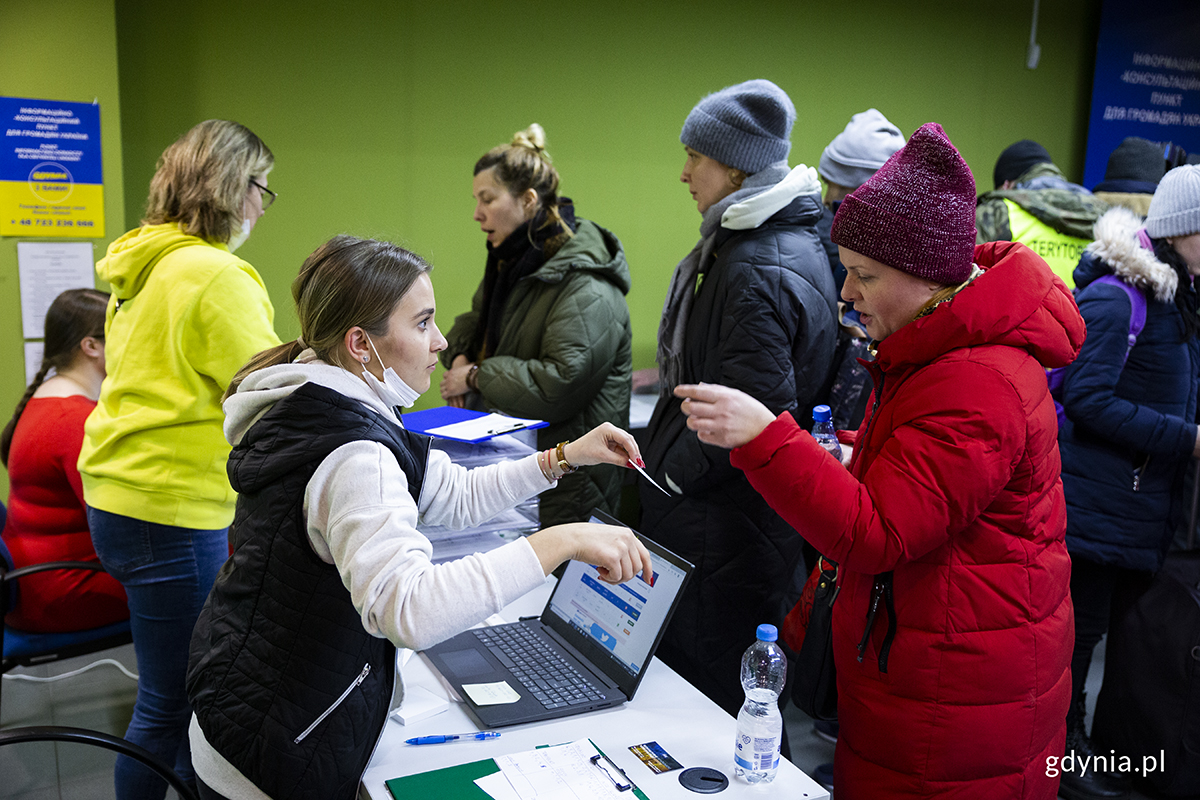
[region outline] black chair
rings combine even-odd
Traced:
[[[166,781],[178,794],[182,800],[199,800],[195,790],[181,779],[170,766],[154,755],[140,747],[116,736],[86,729],[60,726],[30,726],[0,730],[0,747],[13,744],[44,741],[77,743],[107,749],[134,759],[147,766]]]
[[[129,621],[124,621],[82,631],[63,633],[32,633],[0,625],[0,676],[18,666],[32,666],[96,652],[132,642]],[[16,568],[6,545],[0,540],[0,621],[18,603],[18,580],[24,576],[51,570],[83,570],[103,572],[103,568],[95,562],[51,562]],[[4,681],[0,680],[0,700]]]

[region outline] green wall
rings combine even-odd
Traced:
[[[1022,137],[1040,140],[1073,179],[1081,177],[1099,0],[1060,0],[1042,5],[1037,34],[1043,55],[1036,71],[1024,68],[1033,5],[996,0],[936,0],[915,4],[868,0],[850,3],[762,0],[754,3],[678,2],[505,3],[451,0],[435,3],[401,0],[352,3],[211,0],[197,14],[161,0],[8,0],[0,5],[0,94],[102,102],[109,240],[139,219],[156,159],[167,145],[195,122],[212,117],[236,118],[261,135],[278,157],[270,185],[282,196],[239,252],[262,272],[277,310],[277,329],[285,339],[298,334],[288,287],[305,255],[338,231],[394,239],[432,260],[443,329],[465,308],[483,272],[484,240],[472,218],[471,167],[480,154],[535,120],[545,127],[566,195],[575,198],[579,214],[612,229],[624,242],[633,274],[634,368],[652,367],[658,318],[671,270],[697,239],[700,217],[678,177],[684,158],[677,134],[688,111],[703,94],[751,77],[769,77],[789,92],[799,111],[790,162],[815,164],[823,148],[856,112],[875,105],[908,134],[928,120],[940,121],[988,190],[992,165],[1001,149]],[[0,375],[0,408],[16,404],[22,380],[14,239],[0,241],[0,327],[6,369]],[[54,59],[45,59],[44,19],[54,18]],[[436,388],[420,402],[437,404]]]
[[[123,233],[126,226],[115,18],[112,0],[3,0],[0,4],[0,95],[77,102],[99,101],[101,112],[106,238],[93,240],[98,258],[111,240]],[[17,258],[16,238],[0,238],[0,365],[0,426],[6,424],[25,387],[25,374]],[[0,497],[7,499],[7,472],[0,473]]]
[[[635,368],[652,366],[658,317],[671,269],[696,241],[700,217],[678,177],[683,161],[678,132],[689,109],[703,94],[750,77],[769,77],[790,93],[799,111],[790,162],[812,164],[853,113],[875,105],[908,134],[925,121],[940,121],[989,189],[992,164],[1002,148],[1023,137],[1039,139],[1072,177],[1081,174],[1099,0],[1044,2],[1038,28],[1043,57],[1037,70],[1024,68],[1033,5],[994,0],[897,3],[891,1],[726,3],[688,2],[495,3],[487,2],[238,3],[216,0],[186,21],[152,0],[117,0],[128,219],[137,220],[158,153],[190,125],[209,116],[238,119],[261,135],[278,157],[271,184],[282,196],[240,252],[262,272],[275,303],[280,336],[298,335],[287,287],[304,257],[328,236],[341,231],[393,239],[432,259],[442,328],[467,307],[484,268],[484,239],[472,219],[471,168],[481,153],[535,120],[545,127],[566,195],[576,199],[578,213],[612,229],[624,242],[635,281],[629,300],[633,315]],[[438,403],[436,389],[422,399]]]

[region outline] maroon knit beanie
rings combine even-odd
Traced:
[[[834,243],[908,273],[945,284],[962,283],[971,273],[975,240],[975,182],[968,167],[939,124],[929,122],[916,131],[905,146],[893,154],[874,176],[845,198],[837,210],[830,234]]]

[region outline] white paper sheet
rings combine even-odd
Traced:
[[[25,342],[24,347],[25,368],[26,386],[30,385],[41,365],[44,351],[44,342],[40,341]]]
[[[23,339],[39,339],[43,337],[45,314],[54,298],[63,291],[74,288],[95,288],[93,246],[91,242],[17,242],[23,330]]]
[[[502,772],[496,772],[492,774],[476,779],[474,783],[495,800],[520,800],[520,797]]]
[[[537,423],[541,420],[517,418],[495,413],[460,422],[429,429],[426,433],[432,436],[443,436],[449,438],[464,440],[476,440],[491,436],[513,432]]]
[[[631,794],[618,791],[614,783],[603,770],[589,761],[599,753],[587,738],[570,743],[506,756],[495,757],[495,761],[521,800],[628,800]]]

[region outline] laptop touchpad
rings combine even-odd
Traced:
[[[455,675],[459,677],[467,677],[477,675],[491,674],[496,671],[487,661],[480,652],[474,649],[464,649],[441,654],[441,658],[447,668]]]

